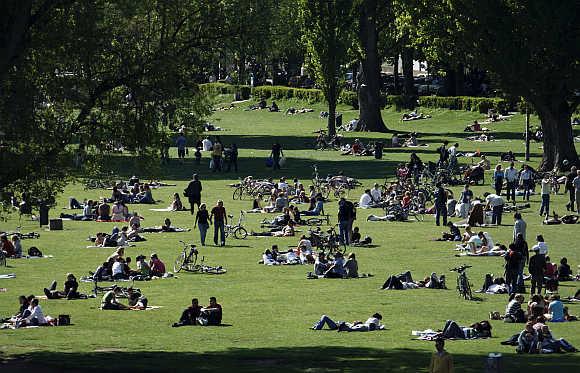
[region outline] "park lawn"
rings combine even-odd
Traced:
[[[98,310],[100,299],[41,302],[46,315],[70,314],[74,326],[0,331],[0,357],[12,361],[3,367],[3,372],[30,367],[46,371],[81,370],[117,371],[124,370],[256,370],[315,371],[340,370],[415,372],[426,371],[434,344],[412,340],[411,330],[440,329],[448,318],[465,325],[488,318],[489,311],[503,311],[508,300],[506,295],[479,295],[479,301],[461,301],[454,289],[455,275],[448,269],[463,263],[474,265],[468,272],[474,288],[481,287],[485,273],[503,274],[501,258],[455,258],[452,244],[430,241],[444,229],[436,226],[431,215],[422,222],[367,222],[365,217],[380,210],[359,210],[357,223],[363,236],[370,235],[378,248],[354,248],[361,273],[372,273],[374,277],[352,280],[305,280],[310,266],[267,267],[257,264],[262,252],[275,243],[282,249],[297,242],[297,238],[249,237],[245,240],[229,240],[225,249],[209,245],[200,249],[208,263],[225,266],[229,273],[219,276],[178,273],[177,278],[135,283],[159,310],[136,312],[107,312]],[[181,194],[193,172],[199,173],[204,185],[203,199],[210,207],[221,197],[228,212],[238,216],[240,210],[252,208],[249,200],[233,201],[229,184],[246,175],[299,178],[308,186],[312,171],[311,165],[316,163],[322,175],[341,171],[362,181],[366,188],[392,174],[397,163],[408,160],[411,149],[386,150],[384,158],[341,156],[335,151],[312,151],[313,131],[326,126],[317,114],[325,107],[311,104],[316,112],[288,117],[280,113],[242,111],[242,103],[235,110],[216,112],[210,120],[226,130],[207,134],[220,136],[225,144],[236,142],[240,148],[239,173],[210,173],[206,153],[200,167],[194,164],[191,153],[183,166],[172,158],[170,165],[159,171],[157,178],[177,186],[153,190],[157,208],[168,206],[174,191]],[[0,225],[0,230],[11,230],[21,223],[23,231],[39,230],[41,239],[23,241],[25,249],[34,244],[53,259],[9,261],[9,267],[0,269],[0,273],[16,273],[17,279],[0,281],[6,292],[0,293],[0,315],[7,316],[16,311],[18,294],[42,294],[42,288],[57,278],[60,287],[67,272],[81,276],[94,269],[114,250],[85,248],[89,234],[110,230],[115,224],[64,221],[64,231],[40,231],[35,222],[21,221],[14,215]],[[436,149],[444,138],[459,142],[461,151],[480,151],[489,155],[494,166],[500,153],[512,149],[522,160],[524,117],[516,114],[510,121],[489,125],[501,141],[485,143],[467,143],[463,129],[471,121],[482,117],[476,112],[421,109],[433,118],[407,123],[399,122],[401,113],[388,109],[382,114],[389,128],[400,133],[418,130],[429,147],[413,149],[424,161],[437,159]],[[571,371],[580,366],[579,354],[524,356],[514,354],[514,347],[499,345],[501,341],[520,331],[523,326],[493,321],[493,339],[470,341],[449,341],[446,349],[453,354],[458,372],[480,372],[487,353],[502,352],[505,371],[515,372],[524,367],[531,373],[553,368]],[[542,226],[538,214],[539,196],[532,196],[532,208],[524,211],[530,244],[539,232],[545,236],[553,262],[566,255],[575,270],[580,261],[577,226]],[[224,308],[224,327],[196,328],[170,328],[193,296],[205,304],[210,296],[216,296]],[[147,241],[127,250],[127,256],[157,252],[169,269],[181,249],[179,240],[198,243],[198,230],[186,233],[146,234]],[[373,312],[381,312],[388,330],[370,333],[315,332],[308,329],[323,313],[340,320],[364,320]],[[446,274],[450,290],[382,291],[378,289],[387,277],[409,269],[416,280],[433,272]],[[168,213],[148,211],[151,206],[135,205],[129,207],[144,216],[143,226],[159,225],[169,216],[175,226],[193,228],[193,220],[188,212]],[[109,190],[84,190],[80,184],[73,184],[59,198],[59,205],[51,211],[51,218],[61,213],[71,195],[78,199],[108,196]],[[288,162],[283,169],[273,173],[264,163],[275,138],[281,142]],[[126,155],[112,156],[108,165],[125,179],[141,168]],[[580,323],[551,324],[554,334],[580,347]],[[495,241],[507,243],[511,236],[513,218],[505,213],[503,227],[488,229]],[[391,134],[347,133],[347,139],[390,139]],[[258,231],[260,220],[273,215],[249,214],[246,228]],[[564,214],[565,195],[552,196],[552,209]],[[532,165],[536,167],[541,158],[540,144],[532,143]],[[565,283],[559,290],[563,296],[573,295],[578,283]],[[487,172],[485,186],[474,187],[475,194],[491,191],[491,173]],[[357,111],[341,106],[345,122],[357,116]],[[293,101],[278,103],[283,111],[289,106],[301,107],[308,104]],[[335,218],[337,206],[334,200],[324,207]],[[350,193],[352,200],[358,200],[363,187]],[[570,305],[571,314],[580,314],[579,305]],[[81,283],[81,290],[91,292],[91,284]],[[461,187],[452,187],[457,194]]]

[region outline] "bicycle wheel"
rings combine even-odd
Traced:
[[[239,187],[235,189],[233,193],[233,200],[241,200],[243,195],[243,188],[241,187]]]
[[[471,288],[469,282],[466,277],[465,282],[465,295],[464,295],[466,300],[470,300],[472,299],[472,295]]]
[[[175,273],[176,273],[180,272],[183,267],[183,266],[187,259],[186,254],[185,252],[182,252],[177,258],[175,261],[174,266],[173,268]]]
[[[425,217],[424,213],[420,212],[415,212],[414,215],[415,219],[419,222],[423,222],[424,220],[424,215]]]
[[[306,224],[310,226],[318,226],[322,225],[322,219],[315,217],[314,217],[306,220]]]
[[[244,239],[247,237],[248,233],[246,229],[242,227],[238,227],[238,228],[234,230],[234,237],[237,239]]]
[[[204,273],[208,274],[217,275],[224,274],[228,271],[226,269],[220,266],[216,267],[208,267],[204,268]]]

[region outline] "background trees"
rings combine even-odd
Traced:
[[[329,106],[328,127],[329,136],[335,135],[335,116],[337,99],[343,87],[342,84],[346,70],[346,65],[349,61],[348,53],[353,44],[353,17],[352,13],[353,7],[353,0],[301,0],[302,16],[304,30],[303,37],[306,46],[310,70],[313,74],[317,83],[322,90]]]

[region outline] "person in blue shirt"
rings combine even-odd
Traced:
[[[344,268],[344,260],[343,255],[339,252],[337,252],[334,257],[334,261],[333,262],[324,274],[325,279],[326,278],[342,278],[346,276],[346,272]]]
[[[551,302],[549,303],[548,310],[550,314],[550,318],[549,321],[554,322],[563,322],[565,321],[564,314],[564,308],[563,304],[560,300],[560,296],[558,295],[552,295],[551,298]]]
[[[186,139],[183,133],[179,133],[179,134],[176,140],[176,144],[178,155],[179,160],[183,163],[186,153]]]

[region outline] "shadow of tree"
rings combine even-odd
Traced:
[[[426,372],[430,360],[432,343],[417,342],[423,349],[388,349],[330,346],[283,347],[275,348],[234,348],[223,351],[201,353],[189,352],[141,351],[134,352],[114,350],[103,352],[76,353],[39,351],[19,356],[15,359],[2,361],[2,372],[23,372],[33,370],[41,372],[98,372],[209,371],[268,371],[273,370],[295,372],[313,372],[344,371],[362,372],[377,371],[400,372]],[[545,372],[547,368],[559,371],[575,371],[580,363],[580,356],[571,354],[553,356],[547,355],[518,355],[514,354],[505,354],[502,360],[503,372],[516,372],[525,367],[526,373]],[[486,353],[476,354],[453,354],[456,371],[470,373],[480,372],[484,370]],[[471,343],[478,343],[471,341],[448,341],[446,349],[453,351],[454,344]],[[345,332],[345,339],[350,336]]]

